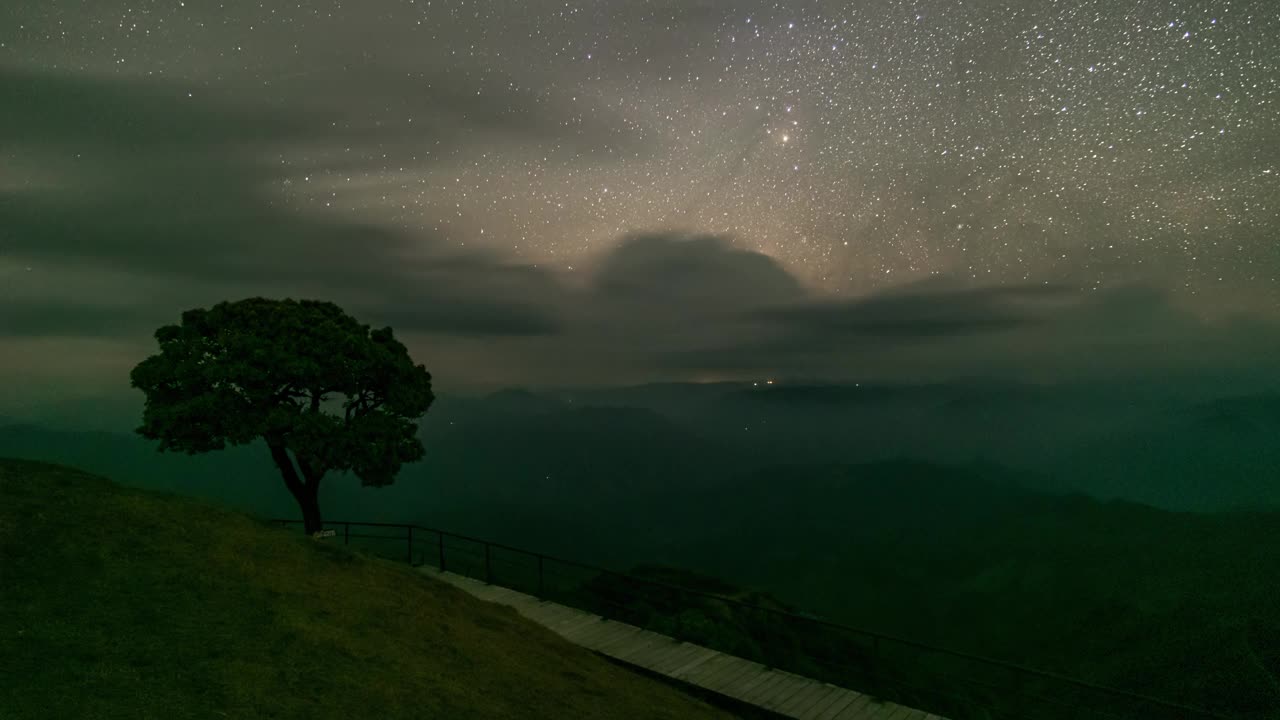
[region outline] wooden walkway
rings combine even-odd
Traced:
[[[426,574],[450,583],[482,599],[511,606],[524,616],[547,627],[574,643],[616,659],[768,710],[785,717],[807,720],[946,720],[940,716],[888,702],[877,702],[867,695],[779,670],[767,669],[758,663],[680,641],[627,624],[615,621],[461,575],[425,566],[419,569]]]

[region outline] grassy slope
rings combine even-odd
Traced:
[[[279,530],[213,504],[121,487],[108,480],[65,467],[18,460],[0,460],[0,649],[0,714],[7,720],[31,718],[358,718],[727,718],[725,714],[671,688],[623,670],[518,616],[509,608],[483,602],[393,562],[370,558]]]

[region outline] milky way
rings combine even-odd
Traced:
[[[17,3],[18,24],[0,33],[3,62],[94,74],[144,77],[173,83],[191,96],[283,108],[316,108],[333,114],[334,142],[279,148],[262,162],[273,170],[273,202],[306,213],[341,213],[429,236],[451,247],[493,249],[521,262],[576,273],[630,232],[675,229],[728,235],[740,247],[768,253],[814,287],[850,295],[935,275],[958,276],[991,283],[1070,282],[1086,288],[1147,280],[1192,297],[1249,297],[1255,309],[1275,309],[1280,253],[1280,9],[1265,2],[648,2],[323,2],[41,2]]]

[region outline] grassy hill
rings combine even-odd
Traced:
[[[78,470],[30,461],[0,459],[0,632],[0,707],[6,720],[37,718],[334,718],[726,718],[730,716],[668,686],[628,672],[497,605],[486,603],[401,565],[295,535],[211,503],[123,487]]]

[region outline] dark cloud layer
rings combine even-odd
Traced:
[[[751,306],[793,301],[805,297],[801,284],[773,259],[759,253],[735,249],[727,239],[714,236],[651,235],[628,237],[596,267],[592,279],[592,290],[598,296],[615,301],[651,305],[678,305],[684,313],[719,313]]]
[[[787,328],[798,335],[835,338],[844,337],[892,339],[936,338],[1012,329],[1039,321],[1037,309],[1019,301],[1059,297],[1070,293],[1066,288],[1039,285],[945,289],[932,288],[926,283],[856,300],[837,302],[823,301],[787,308],[765,310],[760,313],[761,318]]]

